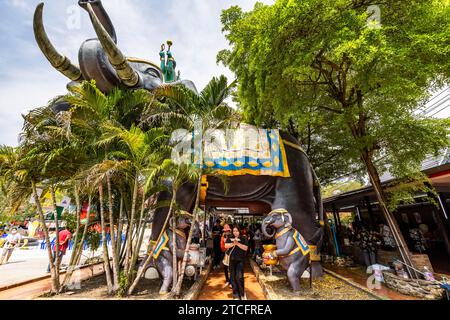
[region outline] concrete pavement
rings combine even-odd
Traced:
[[[8,263],[0,266],[0,288],[12,285],[19,282],[22,282],[48,275],[46,271],[48,264],[48,257],[47,250],[36,249],[24,250],[15,249]],[[68,264],[72,253],[72,250],[68,250],[62,261],[62,265]],[[81,261],[82,263],[91,256],[90,251],[84,250]],[[94,256],[102,255],[100,250],[94,253]]]

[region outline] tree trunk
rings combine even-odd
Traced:
[[[152,257],[152,253],[150,253],[142,266],[138,271],[136,277],[128,290],[128,295],[131,295],[139,282],[141,278],[144,271],[148,266],[150,262]],[[176,201],[176,194],[174,193],[173,192],[172,196],[169,209],[166,219],[159,235],[155,243],[159,243],[160,240],[162,236],[163,235],[170,217],[173,210],[174,205]]]
[[[32,181],[32,190],[34,199],[37,209],[39,216],[40,222],[42,226],[44,233],[45,240],[46,244],[51,274],[52,286],[52,292],[55,293],[59,292],[59,288],[60,286],[59,281],[59,277],[57,276],[55,267],[52,261],[53,259],[53,255],[49,236],[48,229],[45,223],[45,219],[38,194],[37,195],[36,185],[34,181]]]
[[[185,270],[187,262],[189,248],[191,244],[192,239],[193,231],[198,219],[198,213],[199,209],[201,188],[202,176],[203,157],[204,149],[204,139],[202,138],[200,143],[199,166],[200,170],[199,171],[198,183],[197,181],[196,199],[193,211],[194,217],[189,233],[180,270],[180,274],[175,290],[172,290],[171,295],[179,296],[181,291],[182,283],[184,278]],[[202,132],[204,132],[204,124],[202,124]]]
[[[173,274],[172,287],[175,288],[175,284],[177,283],[177,274],[178,270],[177,265],[177,257],[176,252],[177,254],[176,235],[176,219],[175,210],[173,210],[172,217],[172,234],[173,238],[172,241],[173,253],[172,251],[173,257],[173,262],[172,260],[173,266]]]
[[[177,283],[176,287],[174,291],[172,291],[171,295],[174,294],[175,296],[179,296],[181,291],[182,282],[184,278],[184,275],[187,262],[189,248],[191,244],[193,232],[195,226],[198,219],[198,210],[200,201],[201,179],[202,175],[200,172],[200,174],[197,185],[197,192],[195,204],[194,209],[194,218],[191,226],[190,229],[182,262],[180,272],[180,276]],[[202,158],[200,162],[201,164],[202,162]]]
[[[120,255],[122,243],[122,234],[123,220],[122,222],[123,216],[123,198],[121,193],[120,203],[119,214],[119,218],[117,231],[117,235],[116,252],[118,258],[120,258]],[[120,267],[120,260],[119,262],[119,269]]]
[[[128,278],[130,283],[133,279],[133,273],[137,259],[138,259],[140,248],[142,244],[143,238],[145,231],[146,222],[142,221],[144,220],[145,202],[145,189],[142,194],[142,200],[141,209],[138,226],[136,232],[137,241],[135,247],[133,251],[131,262],[131,266],[129,270]]]
[[[55,265],[56,273],[59,280],[60,257],[59,256],[59,222],[57,209],[55,191],[53,185],[50,186],[50,187],[52,202],[54,213],[54,218],[56,234],[55,241],[55,250],[54,250],[56,258],[55,259]]]
[[[86,222],[84,228],[82,237],[80,241],[80,245],[78,248],[76,261],[76,265],[80,263],[80,259],[83,251],[85,238],[86,238],[87,232],[89,226],[90,220],[90,211],[92,203],[92,197],[93,196],[89,195],[88,202],[88,207],[87,211]]]
[[[384,217],[388,224],[392,232],[396,244],[404,262],[408,265],[414,267],[411,257],[411,255],[397,222],[388,209],[386,203],[385,195],[384,195],[378,171],[373,162],[371,155],[367,152],[362,154],[361,158],[365,165],[372,185],[376,194],[379,205]],[[415,271],[411,268],[407,267],[408,272],[413,279],[418,277]]]
[[[68,268],[66,273],[62,284],[60,290],[60,292],[62,292],[69,281],[72,275],[74,270],[74,266],[76,265],[76,261],[78,250],[78,243],[80,228],[80,211],[81,209],[78,189],[75,185],[74,189],[76,208],[77,222],[74,241],[73,244],[72,252]]]
[[[112,194],[111,181],[109,173],[106,178],[107,179],[108,199],[109,210],[110,228],[111,247],[112,249],[111,251],[113,263],[113,289],[114,291],[118,290],[119,286],[119,261],[117,256],[116,243],[114,227],[113,210],[113,201]]]
[[[114,290],[114,289],[111,277],[110,263],[109,259],[108,248],[106,240],[106,235],[105,224],[103,204],[103,187],[101,181],[98,186],[99,190],[100,213],[101,222],[101,226],[102,246],[104,265],[107,285],[108,294],[113,294]]]
[[[138,188],[138,173],[136,173],[136,175],[134,183],[133,194],[131,212],[131,217],[129,221],[129,225],[127,237],[127,246],[125,266],[125,272],[128,273],[130,269],[131,260],[131,256],[133,237],[134,230],[135,216],[137,198]]]
[[[75,235],[74,241],[74,245],[71,256],[69,266],[73,265],[75,257],[76,257],[76,248],[78,241],[79,237],[80,221],[80,212],[81,208],[79,195],[78,190],[79,189],[75,186],[74,190],[76,206],[76,211],[77,221]]]
[[[121,244],[120,253],[119,255],[120,259],[118,260],[120,260],[119,264],[125,268],[125,264],[127,250],[127,246],[129,235],[129,227],[130,217],[128,213],[128,211],[125,205],[124,210],[124,220],[126,217],[126,223],[124,222],[121,229],[125,229],[125,234],[124,239]]]

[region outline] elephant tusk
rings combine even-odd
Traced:
[[[43,24],[43,11],[44,3],[40,3],[36,8],[34,15],[33,24],[34,33],[36,41],[39,47],[47,59],[53,67],[70,79],[74,81],[81,81],[83,77],[81,72],[79,68],[73,64],[71,62],[68,58],[60,54],[55,48],[50,41],[45,31]]]
[[[137,85],[139,81],[139,77],[137,73],[131,66],[125,57],[101,23],[95,14],[92,7],[90,3],[87,3],[87,9],[89,13],[94,29],[103,48],[108,57],[109,61],[116,71],[119,78],[125,85],[129,87],[133,87]]]

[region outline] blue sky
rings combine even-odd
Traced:
[[[250,10],[256,1],[249,0],[104,0],[103,3],[115,26],[119,45],[126,55],[157,61],[160,44],[171,38],[174,43],[172,50],[177,61],[177,67],[181,72],[182,78],[193,80],[199,89],[203,88],[211,77],[224,74],[230,79],[234,78],[232,73],[222,66],[216,64],[216,55],[218,51],[227,47],[227,43],[221,31],[220,14],[222,10],[233,5],[239,5],[245,10]],[[34,39],[32,27],[32,17],[39,0],[0,0],[0,140],[0,144],[17,145],[17,137],[22,126],[21,114],[27,110],[44,105],[54,96],[65,93],[68,80],[51,66],[40,51]],[[96,36],[86,12],[77,6],[77,0],[46,0],[44,10],[44,22],[48,35],[58,51],[67,56],[77,65],[78,49],[83,41]],[[449,108],[436,116],[450,116]],[[260,0],[259,2],[270,4],[274,0]]]
[[[245,10],[250,10],[256,1],[247,0],[104,0],[103,4],[115,26],[120,47],[126,55],[144,58],[157,62],[160,44],[171,38],[174,43],[172,50],[183,79],[192,79],[199,89],[203,88],[211,77],[225,74],[229,79],[233,78],[232,73],[221,65],[216,65],[216,55],[218,51],[227,47],[227,43],[221,31],[220,16],[221,11],[233,5],[239,5]],[[34,39],[32,24],[34,9],[40,0],[0,0],[0,98],[0,144],[17,145],[17,138],[22,126],[22,112],[44,105],[54,96],[65,93],[68,80],[51,66],[40,51]],[[44,8],[44,24],[50,39],[59,52],[67,56],[77,65],[78,48],[84,40],[95,36],[88,14],[77,5],[78,0],[46,0]],[[270,4],[273,0],[258,1]]]

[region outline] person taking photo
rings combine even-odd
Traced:
[[[244,265],[248,248],[248,241],[246,237],[242,234],[240,229],[237,226],[233,228],[232,237],[228,238],[225,243],[225,248],[230,250],[230,266],[229,266],[231,277],[233,293],[234,300],[248,300],[245,293],[244,280]]]

